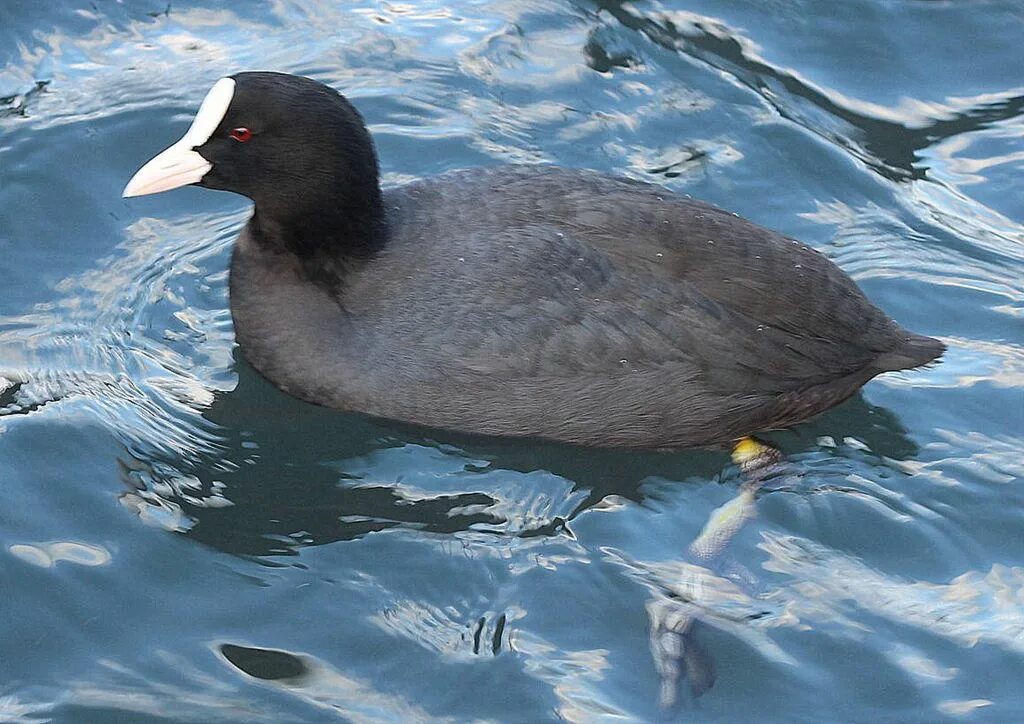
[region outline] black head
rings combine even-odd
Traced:
[[[209,92],[185,137],[142,167],[125,188],[125,197],[153,193],[189,184],[239,193],[252,199],[256,206],[255,220],[289,235],[304,230],[322,235],[334,226],[344,235],[358,232],[358,227],[374,223],[382,214],[377,161],[373,142],[358,111],[337,91],[312,79],[275,72],[243,72],[221,80]]]
[[[233,191],[251,198],[263,212],[277,216],[303,210],[312,204],[316,209],[343,199],[355,203],[379,203],[378,167],[373,142],[358,111],[337,91],[312,79],[279,73],[247,72],[230,76],[235,82],[234,96],[223,119],[209,139],[195,150],[213,165],[198,184],[205,187]]]

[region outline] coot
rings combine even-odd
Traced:
[[[382,190],[374,145],[358,111],[338,92],[314,80],[281,73],[245,72],[222,79],[213,86],[184,137],[141,168],[123,190],[126,198],[191,184],[239,193],[254,201],[253,214],[234,245],[229,293],[238,343],[250,363],[278,388],[312,403],[461,432],[551,439],[586,445],[644,447],[710,446],[803,421],[846,399],[876,374],[924,365],[943,354],[942,342],[905,331],[865,298],[851,279],[816,250],[719,209],[648,183],[588,171],[542,166],[511,166],[465,170]]]

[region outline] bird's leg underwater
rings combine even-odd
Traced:
[[[767,476],[783,458],[778,449],[752,437],[745,437],[735,443],[732,453],[732,461],[739,469],[744,478],[737,496],[713,511],[701,532],[690,546],[688,552],[690,557],[697,560],[709,562],[720,555],[734,536],[756,513],[754,505],[756,492],[761,488]]]
[[[680,605],[680,599],[659,596],[648,603],[647,610],[650,621],[650,646],[661,681],[659,703],[664,709],[673,706],[677,700],[679,681],[684,678],[688,681],[692,697],[696,699],[712,687],[715,680],[714,660],[696,639],[699,607],[690,605]],[[705,569],[718,562],[731,541],[744,525],[756,516],[755,497],[769,473],[775,470],[783,456],[777,448],[748,436],[736,442],[732,452],[732,459],[744,478],[737,496],[713,511],[700,533],[688,548],[687,559]],[[684,582],[680,589],[691,591],[690,603],[700,603],[702,580]]]

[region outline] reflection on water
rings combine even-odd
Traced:
[[[1024,422],[1024,231],[1019,179],[1024,98],[1016,60],[1024,21],[1013,3],[726,3],[353,3],[99,2],[90,5],[13,2],[0,7],[0,249],[0,483],[6,502],[0,544],[6,626],[0,707],[2,720],[378,721],[711,718],[793,721],[822,713],[821,691],[844,719],[1022,718],[1017,675],[1024,657],[1024,551],[1019,533]],[[553,163],[619,172],[699,196],[816,245],[855,277],[872,298],[906,326],[941,337],[952,347],[942,366],[876,380],[859,396],[810,424],[769,435],[786,462],[756,482],[719,451],[627,453],[449,435],[307,406],[276,392],[235,351],[225,289],[229,245],[249,212],[239,198],[188,191],[127,205],[118,197],[128,172],[177,134],[214,78],[249,67],[305,73],[344,89],[368,118],[389,184],[464,166],[512,162]]]

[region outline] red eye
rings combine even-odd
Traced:
[[[232,139],[241,142],[246,142],[250,140],[252,136],[252,132],[249,128],[243,127],[239,127],[231,130],[229,134]]]

